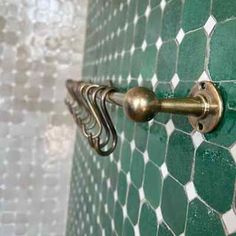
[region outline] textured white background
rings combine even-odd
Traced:
[[[0,0],[0,236],[22,235],[33,236],[64,236],[65,229],[71,160],[73,149],[75,128],[63,102],[65,93],[64,82],[69,77],[76,79],[80,76],[82,61],[82,56],[85,32],[87,0]]]

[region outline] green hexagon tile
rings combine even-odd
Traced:
[[[140,85],[150,88],[160,97],[187,96],[195,81],[210,80],[215,82],[221,93],[224,101],[224,112],[222,121],[215,131],[206,135],[193,131],[186,118],[177,115],[159,114],[154,120],[144,124],[136,124],[126,119],[121,108],[110,106],[111,114],[119,136],[118,146],[113,154],[106,158],[97,156],[79,132],[77,134],[72,171],[67,227],[67,236],[105,235],[110,236],[120,235],[129,236],[139,235],[144,236],[167,236],[171,235],[206,236],[236,235],[236,195],[235,190],[236,160],[236,0],[230,0],[111,0],[90,0],[88,8],[87,31],[83,71],[83,79],[99,83],[111,80],[116,87],[123,91],[135,86]]]

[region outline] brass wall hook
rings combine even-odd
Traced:
[[[215,87],[212,83],[208,81],[204,81],[195,85],[192,89],[188,98],[178,98],[158,99],[152,91],[148,89],[141,87],[132,88],[125,94],[124,98],[123,107],[126,114],[130,119],[139,122],[143,122],[151,120],[156,114],[160,112],[176,114],[188,115],[189,121],[193,128],[197,130],[202,133],[207,133],[211,131],[216,127],[219,122],[222,115],[223,109],[223,105],[221,97],[219,93]]]
[[[187,98],[176,98],[158,99],[152,90],[142,87],[136,87],[129,90],[125,94],[117,92],[111,87],[95,85],[90,83],[68,80],[66,84],[68,91],[72,98],[77,100],[79,105],[85,106],[85,111],[89,110],[88,116],[92,116],[100,128],[96,134],[94,135],[86,130],[85,136],[87,137],[91,146],[96,150],[98,154],[103,156],[108,155],[115,149],[117,141],[117,135],[112,121],[106,107],[106,102],[118,105],[123,107],[124,112],[128,118],[136,122],[146,122],[152,119],[156,114],[160,112],[176,114],[187,115],[190,123],[192,127],[202,133],[207,133],[212,131],[218,124],[222,116],[223,106],[221,96],[212,82],[205,81],[195,84]],[[102,129],[105,129],[107,138],[105,141],[101,142],[101,137]],[[66,102],[72,114],[74,115],[72,104],[74,102]],[[84,132],[83,120],[79,123]],[[100,105],[98,106],[97,100],[101,99]],[[111,144],[108,146],[109,141],[111,138]]]

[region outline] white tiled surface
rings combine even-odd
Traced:
[[[74,129],[73,123],[63,103],[65,93],[64,82],[68,77],[78,78],[81,70],[86,12],[86,0],[65,1],[59,0],[14,0],[4,1],[0,0],[0,158],[0,236],[7,236],[23,235],[32,236],[46,236],[55,235],[60,236],[64,235],[66,219],[71,158],[73,150],[74,136]]]

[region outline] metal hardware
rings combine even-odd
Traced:
[[[77,113],[76,123],[82,128],[84,134],[88,139],[91,146],[96,150],[98,154],[105,156],[110,154],[115,148],[117,140],[117,136],[112,122],[106,107],[106,102],[118,105],[123,107],[124,112],[128,118],[136,122],[146,122],[152,119],[156,114],[160,112],[176,114],[187,115],[190,123],[192,127],[202,133],[211,132],[218,124],[222,115],[223,107],[221,96],[213,84],[209,81],[205,81],[195,84],[187,98],[176,98],[158,99],[152,90],[142,87],[136,87],[129,90],[125,94],[116,92],[114,88],[106,86],[101,86],[86,82],[68,80],[66,84],[68,91],[70,95],[66,102],[73,116],[75,116],[75,101],[79,107],[84,105],[83,112]],[[96,133],[91,133],[91,127],[88,128],[89,121],[85,122],[91,115],[93,123],[92,127],[97,127]],[[104,129],[105,131],[106,140],[100,143],[103,131]],[[82,113],[86,114],[86,120],[82,114]],[[100,105],[98,105],[98,100],[101,100]],[[108,143],[111,143],[110,148],[108,147]],[[102,150],[105,146],[106,151]],[[111,142],[108,141],[111,137]]]
[[[213,84],[214,83],[208,82],[202,82],[200,83],[195,85],[191,91],[189,96],[196,97],[200,97],[204,98],[204,103],[205,111],[203,115],[202,113],[202,116],[195,117],[197,116],[189,116],[188,118],[191,125],[197,130],[202,133],[206,133],[210,132],[215,129],[218,124],[219,123],[222,116],[223,110],[223,104],[222,99],[218,91]]]

